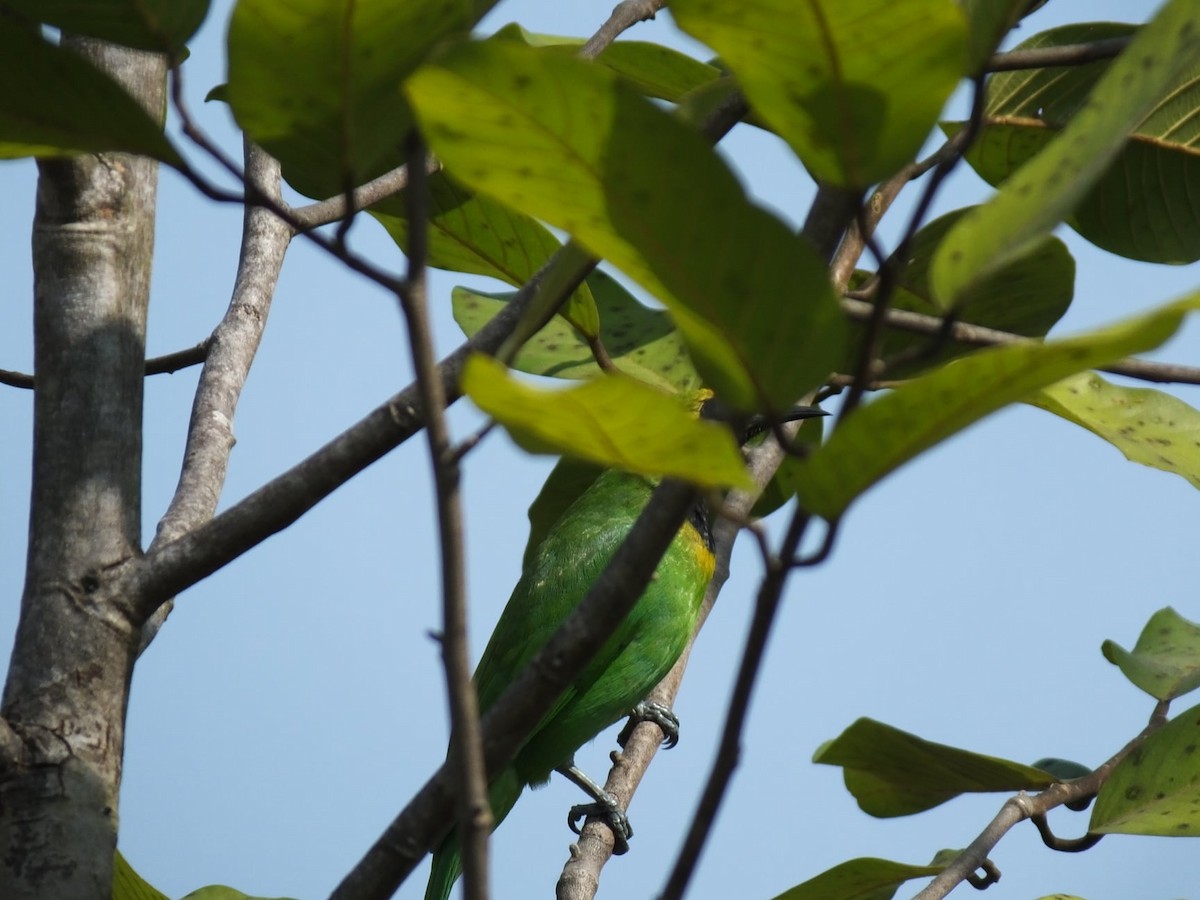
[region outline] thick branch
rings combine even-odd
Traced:
[[[240,395],[260,343],[283,261],[292,236],[291,228],[263,207],[246,206],[239,263],[229,308],[207,343],[209,350],[196,390],[179,482],[167,511],[159,523],[150,553],[214,516],[225,481],[230,454],[235,442],[233,422]],[[250,143],[246,144],[247,179],[264,195],[278,199],[281,195],[279,164]],[[159,607],[143,629],[141,648],[145,650],[169,614],[173,602],[168,601]]]
[[[275,533],[281,531],[348,480],[425,426],[425,418],[415,385],[410,385],[318,451],[225,511],[177,539],[164,544],[140,559],[132,559],[113,574],[135,606],[131,613],[139,623],[150,616],[162,602],[209,575]],[[472,352],[494,353],[540,290],[541,275],[557,265],[557,253],[502,312],[438,366],[449,402],[459,397],[458,380],[464,360]],[[570,294],[591,268],[594,262],[573,269],[573,279],[554,278],[555,289]]]
[[[102,587],[104,570],[138,554],[140,546],[142,399],[145,337],[158,167],[152,160],[119,154],[91,154],[68,159],[41,161],[33,235],[35,372],[33,482],[28,560],[18,627],[3,698],[6,755],[10,755],[13,735],[23,743],[23,764],[0,772],[0,896],[6,898],[101,897],[109,894],[115,844],[125,716],[137,634],[118,597]],[[68,37],[62,42],[122,84],[153,117],[162,115],[166,64],[159,56]]]
[[[614,557],[578,607],[484,717],[483,738],[489,776],[504,769],[562,692],[580,675],[592,657],[614,633],[639,598],[661,558],[697,498],[692,488],[666,481],[659,486]],[[444,764],[395,820],[332,894],[333,900],[385,900],[446,833],[452,818],[455,789],[454,772]]]

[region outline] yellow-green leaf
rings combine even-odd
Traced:
[[[1003,346],[979,351],[905,384],[859,410],[835,430],[829,441],[803,462],[798,494],[806,509],[829,519],[837,519],[857,496],[911,458],[993,412],[1071,374],[1157,347],[1176,331],[1186,313],[1200,306],[1200,293],[1107,328],[1058,341]]]
[[[1200,488],[1200,412],[1177,398],[1154,389],[1116,386],[1092,372],[1084,372],[1049,387],[1028,398],[1028,402],[1088,429],[1117,448],[1131,461],[1179,475]]]
[[[1182,73],[1200,62],[1200,6],[1192,0],[1169,0],[1100,78],[1085,103],[1050,144],[1016,172],[989,202],[976,209],[952,230],[935,258],[932,273],[933,290],[946,302],[952,302],[970,285],[1023,252],[1072,212],[1110,164],[1134,128],[1157,106]]]
[[[1102,651],[1106,659],[1118,666],[1126,677],[1137,686],[1159,700],[1172,699],[1200,687],[1200,625],[1183,618],[1174,609],[1167,607],[1155,613],[1144,628],[1132,652],[1126,650],[1111,640],[1106,640],[1102,645]]]
[[[841,354],[846,327],[823,265],[812,249],[783,223],[751,203],[727,167],[700,135],[632,90],[610,72],[550,50],[539,50],[502,40],[457,46],[417,72],[406,85],[427,141],[457,179],[529,215],[568,231],[594,254],[609,259],[667,305],[698,370],[726,404],[749,411],[786,408],[825,377]]]
[[[533,453],[568,454],[593,463],[652,476],[667,476],[686,480],[703,487],[748,486],[750,482],[740,453],[727,427],[695,418],[678,396],[672,396],[621,375],[607,375],[567,390],[538,390],[512,378],[505,367],[490,358],[476,355],[468,359],[461,377],[462,389],[478,407],[501,423],[520,446]]]
[[[966,27],[962,12],[955,0],[806,0],[764,0],[730,3],[719,0],[673,0],[670,8],[680,27],[716,50],[735,75],[757,113],[784,138],[818,180],[861,189],[893,173],[910,160],[924,142],[946,99],[966,70]]]
[[[113,877],[111,892],[111,900],[168,900],[167,896],[153,887],[138,874],[118,850],[114,854]]]
[[[1104,834],[1112,833],[1188,837],[1200,836],[1200,738],[1200,706],[1194,706],[1178,715],[1127,755],[1117,766],[1098,793],[1089,824],[1089,831]]]
[[[916,866],[878,858],[856,858],[840,864],[778,895],[774,900],[890,900],[905,881],[937,875],[945,869],[945,865]]]

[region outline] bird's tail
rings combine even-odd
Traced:
[[[425,894],[425,900],[448,900],[452,889],[461,872],[461,850],[456,830],[450,833],[433,855],[432,869]],[[489,787],[489,798],[493,813],[494,827],[499,825],[511,810],[522,793],[524,785],[512,769],[507,769]]]

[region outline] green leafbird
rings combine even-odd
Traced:
[[[496,826],[509,814],[526,785],[541,786],[555,770],[573,766],[574,751],[637,706],[677,661],[695,628],[699,608],[714,571],[715,560],[707,510],[699,503],[673,540],[646,589],[625,621],[551,710],[513,761],[490,785],[490,801]],[[481,713],[486,712],[523,668],[578,605],[620,546],[650,497],[657,480],[610,469],[601,474],[560,516],[534,551],[526,556],[524,569],[486,647],[474,676]],[[435,852],[425,900],[446,900],[462,869],[457,835],[452,832]],[[803,407],[785,418],[802,418],[825,414],[819,409]],[[581,773],[571,772],[572,781],[582,777]]]

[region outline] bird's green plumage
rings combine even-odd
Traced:
[[[543,784],[555,768],[570,762],[575,750],[627,713],[665,676],[682,652],[694,628],[699,607],[714,568],[711,540],[701,513],[681,528],[633,611],[573,685],[562,696],[505,772],[492,782],[490,794],[496,824],[503,820],[527,785]],[[481,712],[486,711],[583,598],[616,551],[649,498],[655,483],[640,476],[610,470],[601,475],[562,515],[529,559],[474,673]],[[458,841],[452,833],[435,853],[425,900],[446,900],[460,871]]]

